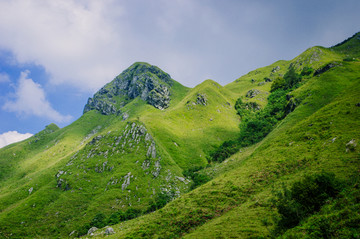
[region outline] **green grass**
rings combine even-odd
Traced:
[[[213,180],[176,200],[169,204],[164,208],[150,215],[114,226],[116,233],[113,237],[118,238],[144,237],[163,238],[183,237],[188,238],[221,238],[234,237],[244,238],[269,236],[274,226],[272,219],[277,213],[269,201],[273,196],[273,190],[279,188],[283,183],[288,185],[308,175],[324,171],[334,173],[339,178],[346,181],[351,179],[351,175],[357,172],[359,165],[358,157],[359,153],[358,148],[346,153],[346,144],[352,139],[359,140],[359,124],[360,111],[357,105],[359,97],[359,63],[352,63],[329,71],[318,77],[309,78],[304,84],[293,93],[299,97],[304,97],[300,106],[292,113],[272,132],[261,142],[253,147],[247,148],[232,157],[224,163],[232,165],[228,168],[215,175]],[[216,167],[203,169],[210,174]],[[308,89],[315,89],[314,94],[308,94]],[[226,168],[226,165],[217,168]]]
[[[268,237],[275,226],[276,209],[271,203],[273,192],[284,184],[288,186],[308,175],[324,171],[333,173],[342,180],[349,181],[359,168],[359,146],[348,149],[346,145],[350,140],[360,141],[360,107],[356,106],[359,102],[360,61],[341,61],[350,54],[337,47],[328,49],[320,47],[312,47],[291,61],[279,61],[269,66],[258,69],[223,87],[209,79],[191,90],[174,81],[172,85],[170,107],[160,111],[139,98],[131,100],[121,110],[130,114],[125,122],[118,115],[105,116],[93,111],[88,112],[72,124],[60,130],[54,125],[36,135],[22,142],[10,145],[0,150],[0,237],[11,238],[64,238],[75,230],[74,236],[84,234],[92,221],[100,212],[106,218],[119,211],[124,212],[130,208],[141,210],[145,215],[113,226],[116,232],[111,238],[249,238]],[[304,77],[299,88],[290,92],[300,105],[284,119],[259,143],[240,149],[238,153],[220,163],[208,162],[206,155],[223,141],[238,138],[240,119],[233,106],[240,96],[244,102],[256,102],[264,109],[272,82],[262,83],[266,77],[272,79],[284,75],[291,63],[299,74],[306,65],[315,70],[335,60],[341,64],[315,77],[311,75]],[[320,212],[284,234],[284,237],[308,235],[311,228],[319,228],[318,221],[331,217],[334,223],[329,226],[340,233],[333,235],[349,235],[359,233],[350,223],[357,220],[356,214],[347,211],[357,209],[357,187],[349,188],[349,193],[325,205]],[[204,167],[199,172],[212,180],[189,192],[191,184],[188,178],[185,182],[183,172],[194,167]],[[145,214],[151,204],[162,195],[166,198],[171,195],[171,202],[153,213]],[[244,96],[251,89],[260,89],[260,94],[251,99]],[[130,184],[123,190],[122,185],[131,171]],[[148,152],[154,142],[157,156],[153,157]],[[200,103],[198,97],[206,97],[206,105]],[[344,218],[350,222],[344,226],[339,221]],[[281,69],[272,72],[277,65]],[[355,44],[352,40],[344,44]],[[141,128],[147,131],[140,134]]]

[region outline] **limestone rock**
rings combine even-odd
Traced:
[[[122,190],[125,190],[130,184],[131,172],[130,172],[125,176],[124,177],[124,183],[122,185]]]
[[[108,227],[107,229],[106,227],[105,234],[106,235],[116,234],[115,233],[115,232],[113,228],[112,227]]]
[[[102,114],[106,115],[115,114],[120,115],[122,110],[119,110],[132,100],[138,97],[157,108],[162,110],[170,106],[170,88],[172,87],[173,81],[170,76],[170,75],[160,70],[158,67],[150,65],[146,63],[135,63],[119,75],[111,82],[102,88],[91,98],[89,98],[87,103],[84,108],[84,113],[85,113],[91,110],[96,110]],[[128,114],[123,114],[123,120],[125,116]]]
[[[271,72],[275,73],[280,70],[280,66],[277,66],[273,68]]]
[[[248,98],[252,98],[261,93],[260,92],[260,91],[256,89],[252,89],[250,90],[246,93],[246,97]]]
[[[96,231],[99,229],[95,227],[91,227],[88,231],[87,235],[93,236],[95,231]]]
[[[322,67],[318,69],[314,72],[314,76],[321,74],[331,69],[332,68],[339,66],[343,65],[342,64],[337,62],[333,62],[329,63],[323,67]]]
[[[123,121],[124,121],[129,118],[129,114],[125,112],[126,113],[123,113],[122,117]]]
[[[207,98],[205,94],[202,94],[198,93],[197,95],[197,99],[196,103],[199,104],[206,106],[208,101],[207,102]]]
[[[357,145],[356,141],[354,140],[356,139],[353,139],[349,141],[346,145],[346,152],[353,151],[354,151]]]

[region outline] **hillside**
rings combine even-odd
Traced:
[[[332,48],[312,47],[291,61],[279,61],[269,66],[252,71],[224,87],[209,79],[192,89],[182,86],[159,68],[146,63],[135,63],[98,91],[86,104],[83,116],[69,126],[61,129],[52,124],[34,136],[22,142],[10,145],[0,150],[0,238],[56,238],[83,236],[94,226],[100,228],[110,224],[116,234],[107,236],[111,238],[226,238],[297,237],[322,238],[325,234],[329,237],[355,237],[360,235],[358,190],[360,153],[357,145],[360,139],[360,64],[358,52],[360,42],[359,33]],[[245,103],[255,102],[260,110],[266,108],[273,83],[285,76],[291,67],[302,76],[302,81],[287,94],[287,104],[295,101],[295,106],[285,117],[275,124],[274,128],[261,142],[241,148],[236,153],[222,162],[211,161],[209,154],[225,141],[238,139],[241,119],[234,107],[239,98]],[[277,219],[280,215],[274,202],[278,192],[283,186],[288,187],[310,175],[325,173],[332,173],[342,184],[342,191],[335,197],[330,199],[315,213],[303,218],[300,224],[276,233]],[[93,236],[104,237],[105,228],[93,232]]]

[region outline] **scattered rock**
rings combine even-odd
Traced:
[[[188,182],[190,181],[182,177],[175,176],[176,179],[186,184],[190,183]]]
[[[356,141],[354,140],[356,139],[353,139],[349,141],[346,145],[346,152],[353,151],[354,151],[357,145]]]
[[[169,74],[165,73],[157,67],[144,63],[135,63],[119,75],[110,83],[105,86],[96,93],[95,93],[93,97],[88,99],[88,101],[84,108],[84,113],[85,113],[91,110],[96,110],[102,114],[106,115],[115,114],[120,115],[121,113],[120,108],[123,107],[133,99],[139,97],[154,107],[162,110],[168,107],[170,102],[170,87],[172,86],[173,82]],[[118,103],[113,98],[117,96],[122,97],[123,101]]]
[[[91,227],[88,231],[87,235],[93,236],[95,231],[96,231],[99,229],[95,227]]]
[[[264,78],[265,82],[272,82],[272,79],[271,79],[267,77]]]
[[[265,85],[265,82],[262,82],[258,83],[258,87],[259,86]]]
[[[273,68],[271,72],[275,73],[280,70],[280,66],[277,66]]]
[[[161,168],[160,161],[161,160],[159,160],[155,162],[154,169],[152,172],[152,175],[155,177],[153,178],[157,178],[159,176]]]
[[[124,121],[129,118],[129,114],[125,112],[126,113],[123,113],[122,117],[123,121]]]
[[[207,98],[205,94],[202,94],[198,93],[197,96],[197,104],[200,104],[206,106],[207,104]]]
[[[33,187],[29,188],[28,193],[29,191],[29,196],[32,192],[33,191]]]
[[[107,229],[106,227],[105,234],[106,235],[116,234],[115,233],[115,232],[113,228],[112,227],[108,227]]]
[[[339,66],[343,65],[342,64],[337,62],[331,62],[333,63],[329,63],[323,67],[322,67],[318,69],[314,72],[314,76],[321,74],[331,69],[332,68]]]
[[[256,89],[252,89],[250,90],[246,93],[246,97],[248,98],[252,98],[261,93],[260,92],[260,91]]]
[[[156,158],[156,151],[155,142],[153,141],[149,147],[147,151],[147,152],[146,156],[149,157],[151,156],[151,158]]]
[[[122,190],[125,190],[130,184],[131,172],[128,173],[128,174],[124,176],[124,183],[122,185]]]

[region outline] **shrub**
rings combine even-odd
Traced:
[[[318,212],[328,199],[336,197],[340,190],[340,184],[334,174],[326,173],[322,173],[309,176],[307,176],[303,179],[294,183],[289,190],[284,187],[282,191],[276,193],[276,198],[273,202],[277,209],[280,216],[277,222],[275,231],[277,234],[298,225],[300,221],[316,212]]]
[[[163,207],[169,202],[171,201],[171,195],[166,193],[160,192],[156,194],[155,198],[150,204],[147,210],[147,212],[152,212],[162,208]]]
[[[306,76],[311,75],[314,71],[314,69],[310,67],[305,66],[302,71],[300,75],[302,76]]]
[[[102,213],[98,213],[92,220],[90,224],[91,227],[103,228],[102,227],[106,226],[106,222],[108,222],[104,219],[106,219],[106,216]]]

